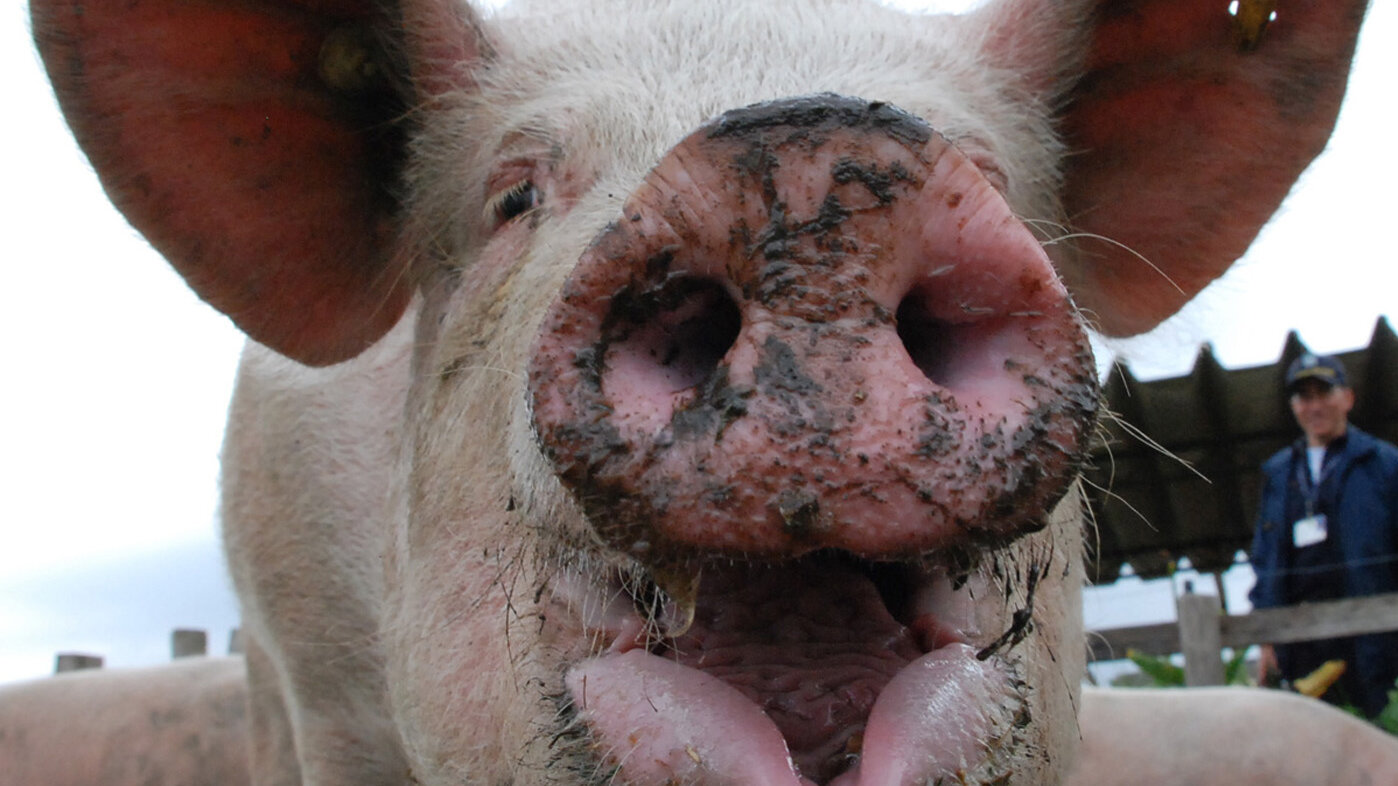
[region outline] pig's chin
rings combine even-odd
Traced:
[[[729,564],[703,567],[691,625],[672,602],[658,614],[638,614],[636,596],[617,587],[609,599],[584,602],[584,626],[606,646],[602,652],[572,665],[564,679],[586,752],[606,780],[630,784],[737,784],[875,786],[955,780],[960,783],[1001,782],[1006,753],[1026,713],[1018,681],[992,646],[980,649],[969,588],[948,580],[945,572],[902,565],[874,565],[833,553],[819,553],[800,560],[773,565]],[[676,636],[663,636],[665,626],[684,631]]]

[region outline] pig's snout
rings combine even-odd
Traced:
[[[728,113],[686,138],[659,163],[581,258],[545,321],[530,371],[535,424],[546,453],[605,541],[640,558],[697,551],[788,556],[828,547],[873,557],[908,555],[975,541],[1000,541],[1036,528],[1074,477],[1095,412],[1097,389],[1088,342],[1047,256],[974,163],[920,120],[890,106],[829,95],[759,105]]]

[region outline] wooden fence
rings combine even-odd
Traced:
[[[1187,593],[1178,597],[1178,622],[1093,631],[1089,633],[1090,660],[1095,662],[1123,658],[1129,648],[1154,655],[1184,654],[1186,684],[1191,686],[1218,685],[1224,681],[1222,647],[1240,648],[1263,643],[1276,644],[1398,630],[1398,593],[1303,604],[1290,607],[1258,610],[1242,615],[1225,615],[1216,596]]]
[[[1283,643],[1398,630],[1398,593],[1298,605],[1291,607],[1259,610],[1243,615],[1224,615],[1217,596],[1187,593],[1178,597],[1178,622],[1090,631],[1088,635],[1089,657],[1094,662],[1124,658],[1129,648],[1157,656],[1176,653],[1184,654],[1187,686],[1219,685],[1224,681],[1222,648],[1241,648],[1260,643]],[[172,658],[204,655],[207,651],[207,635],[203,630],[177,629],[171,633]],[[55,672],[102,667],[102,656],[79,653],[58,653]],[[233,629],[229,641],[229,654],[242,652],[241,630]]]
[[[171,637],[171,654],[173,659],[206,655],[208,650],[208,635],[204,630],[184,628],[172,630]],[[103,656],[86,653],[68,652],[59,652],[55,660],[55,673],[102,668],[104,664]],[[243,653],[241,630],[235,627],[229,636],[228,651],[229,655]]]

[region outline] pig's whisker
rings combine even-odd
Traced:
[[[1049,219],[1034,219],[1021,217],[1020,220],[1040,238],[1041,244],[1046,246],[1071,233],[1070,228],[1063,223]]]
[[[1108,644],[1109,640],[1104,634],[1096,630],[1089,630],[1085,632],[1087,637],[1090,641],[1099,641],[1104,644]],[[1096,684],[1096,679],[1089,671],[1086,675],[1087,679],[1093,684]],[[1089,656],[1091,653],[1091,648],[1089,648]]]
[[[1086,545],[1087,553],[1094,557],[1094,564],[1098,577],[1100,575],[1100,566],[1095,559],[1101,552],[1101,531],[1097,516],[1091,505],[1084,502],[1082,506],[1085,520],[1084,533],[1084,541],[1088,539],[1089,531],[1091,539]],[[1099,489],[1106,493],[1111,493],[1105,490]],[[1093,488],[1098,488],[1094,484]]]
[[[1148,527],[1153,531],[1157,531],[1158,528],[1149,520],[1149,518],[1136,508],[1127,500],[1109,489],[1096,484],[1089,480],[1085,479],[1082,481],[1093,488],[1119,502],[1134,514]],[[1100,550],[1100,540],[1097,545]]]
[[[1140,429],[1114,413],[1104,410],[1103,416],[1109,418],[1128,434],[1166,458],[1174,461],[1203,481],[1211,483],[1211,480],[1187,461],[1173,453]]]
[[[524,547],[522,545],[512,557],[505,558],[499,549],[494,553],[498,567],[487,583],[500,589],[506,605],[506,618],[503,626],[506,639],[506,652],[514,652],[510,643],[511,620],[524,619],[514,606],[514,585],[518,580]],[[439,624],[419,631],[415,636],[416,642],[424,642],[439,634],[450,633],[462,620],[470,618],[490,596],[483,592],[460,610],[443,619]],[[506,573],[513,570],[515,576],[512,581],[506,581]],[[516,662],[511,654],[511,662]]]
[[[1159,275],[1166,282],[1181,294],[1188,295],[1189,293],[1177,283],[1171,276],[1145,256],[1125,244],[1105,236],[1095,233],[1078,232],[1069,234],[1044,242],[1045,247],[1068,241],[1086,239],[1098,240],[1117,247],[1125,251],[1137,259]]]

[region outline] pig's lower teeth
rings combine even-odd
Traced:
[[[634,574],[624,577],[621,581],[623,589],[631,598],[636,611],[640,616],[649,642],[654,643],[683,636],[693,624],[701,575],[699,571],[680,568],[653,568],[638,576]]]
[[[621,783],[723,783],[721,762],[743,747],[715,751],[718,739],[759,748],[794,767],[791,784],[856,783],[850,772],[870,768],[860,762],[868,727],[877,717],[882,695],[891,681],[926,694],[929,680],[958,680],[981,692],[980,665],[958,657],[966,647],[950,619],[933,620],[931,608],[949,608],[927,600],[931,585],[951,586],[908,566],[872,566],[827,553],[779,565],[734,565],[706,567],[701,589],[693,572],[652,572],[645,580],[623,582],[639,621],[615,629],[608,652],[575,666],[569,678],[577,713],[594,731],[597,752],[605,761],[622,765]],[[655,749],[638,750],[627,765],[618,752],[630,748],[624,740],[646,739]],[[875,749],[905,750],[881,731]],[[708,775],[691,777],[683,774],[691,766]],[[935,637],[924,634],[929,625],[945,632]],[[651,686],[634,696],[634,684]],[[761,742],[767,729],[771,745]]]

